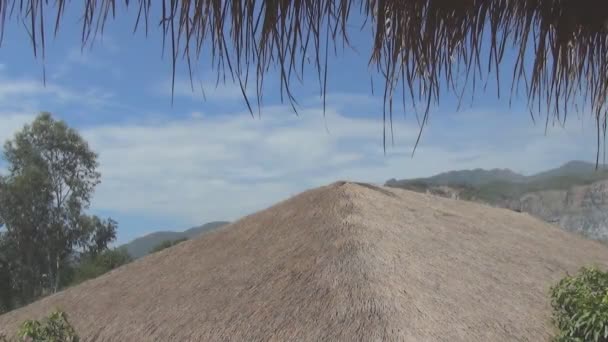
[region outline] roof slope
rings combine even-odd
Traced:
[[[339,182],[306,192],[198,238],[143,258],[100,277],[0,317],[0,329],[12,329],[25,318],[41,317],[57,306],[66,311],[85,340],[106,341],[189,341],[212,340],[249,341],[376,341],[380,340],[423,341],[466,341],[547,340],[552,333],[547,289],[568,271],[573,272],[583,265],[608,262],[608,249],[596,242],[584,240],[525,214],[400,190],[361,184]]]

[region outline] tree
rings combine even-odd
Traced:
[[[81,215],[79,222],[80,226],[83,233],[81,237],[83,240],[78,242],[84,249],[84,253],[94,256],[108,249],[108,244],[116,239],[117,222],[110,218],[103,220],[96,216]]]
[[[114,269],[130,262],[133,260],[125,248],[118,248],[114,249],[107,249],[97,254],[89,254],[83,255],[73,271],[72,279],[69,283],[70,286],[78,284],[89,279],[95,278]]]
[[[11,282],[11,273],[9,267],[9,262],[6,253],[6,247],[4,241],[3,233],[0,233],[0,314],[8,311],[12,309],[13,305],[13,294]]]
[[[50,216],[48,204],[52,200],[47,180],[46,171],[39,165],[39,161],[31,153],[28,157],[30,161],[24,162],[20,165],[9,165],[10,176],[0,178],[0,215],[7,231],[2,234],[3,253],[8,263],[8,269],[13,282],[13,294],[17,302],[24,304],[41,294],[42,277],[46,269],[46,259],[44,252],[45,241],[43,237],[48,227]]]
[[[184,241],[188,240],[189,239],[185,237],[180,239],[172,240],[165,240],[160,243],[153,248],[149,253],[150,254],[155,253],[170,247],[178,244]]]
[[[100,174],[96,171],[97,157],[77,131],[67,126],[64,122],[54,120],[50,113],[41,113],[31,125],[25,125],[4,147],[4,157],[8,164],[8,175],[0,178],[0,221],[4,222],[6,232],[4,237],[11,253],[8,259],[14,289],[19,295],[21,305],[47,292],[56,292],[60,287],[63,270],[76,253],[99,253],[115,238],[116,222],[110,219],[103,220],[85,215],[84,210],[88,208],[94,188],[99,182]]]

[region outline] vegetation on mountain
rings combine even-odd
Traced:
[[[596,170],[594,164],[577,161],[572,161],[558,168],[529,176],[521,175],[509,170],[484,170],[480,169],[472,170],[450,171],[426,178],[420,178],[405,180],[388,180],[385,184],[386,186],[402,188],[419,192],[424,192],[438,186],[447,186],[459,190],[459,198],[467,200],[477,200],[492,204],[496,204],[508,200],[516,199],[529,192],[549,190],[566,190],[574,186],[591,184],[600,180],[608,179],[608,170],[604,169]]]
[[[524,176],[508,170],[467,170],[446,172],[431,177],[403,180],[392,179],[386,182],[387,186],[403,188],[419,192],[427,192],[441,196],[484,203],[517,211],[524,212],[561,227],[563,229],[600,241],[608,241],[608,170],[604,168],[596,169],[594,164],[580,161],[571,161],[560,167],[528,176]]]

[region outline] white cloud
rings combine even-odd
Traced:
[[[9,106],[21,108],[40,108],[39,102],[62,104],[79,104],[91,108],[101,108],[109,106],[119,106],[113,103],[114,93],[95,87],[90,87],[82,89],[74,89],[51,82],[43,83],[42,79],[31,79],[27,78],[15,79],[0,78],[0,103],[4,106]]]
[[[203,220],[234,219],[265,207],[305,189],[343,179],[381,183],[392,177],[400,178],[426,176],[451,169],[507,167],[528,173],[553,167],[582,151],[593,151],[594,145],[577,129],[553,130],[545,138],[540,127],[525,134],[522,147],[513,148],[512,142],[490,143],[484,140],[483,129],[463,129],[472,123],[465,120],[458,126],[451,127],[459,132],[453,133],[451,139],[467,140],[462,148],[454,149],[449,141],[441,138],[442,127],[428,127],[425,137],[414,158],[409,157],[418,129],[414,121],[395,123],[396,147],[388,149],[384,157],[381,142],[381,120],[348,117],[330,108],[326,118],[330,133],[326,132],[322,111],[318,107],[301,110],[301,117],[295,117],[287,107],[274,107],[264,110],[261,120],[251,118],[247,112],[226,115],[204,116],[192,119],[109,125],[86,128],[82,132],[99,154],[103,181],[98,189],[94,204],[96,208],[133,214],[160,214],[178,218],[196,224]],[[503,126],[502,137],[519,130],[524,126]]]
[[[19,130],[26,124],[31,122],[34,118],[34,114],[29,114],[18,112],[4,112],[0,114],[0,147],[2,147],[7,140],[13,138],[14,134]],[[0,156],[0,175],[6,174],[6,166],[4,161]]]
[[[324,119],[320,107],[303,108],[297,118],[287,106],[264,108],[261,119],[252,119],[247,112],[211,115],[199,113],[184,116],[180,120],[162,117],[151,120],[143,116],[126,121],[79,128],[99,157],[102,180],[93,201],[93,209],[132,216],[168,217],[193,224],[218,219],[233,220],[309,188],[326,184],[341,179],[381,183],[390,178],[404,178],[426,176],[451,169],[508,167],[521,172],[529,173],[557,166],[568,159],[580,158],[591,159],[595,149],[593,130],[586,124],[582,128],[574,121],[565,129],[552,129],[545,137],[543,127],[533,127],[525,114],[489,114],[480,125],[477,114],[461,115],[455,122],[436,120],[425,130],[422,142],[414,157],[410,157],[418,129],[415,120],[395,120],[395,147],[388,147],[386,157],[382,149],[382,123],[380,118],[350,117],[330,106]],[[0,113],[0,139],[5,140],[24,124],[32,119],[32,115]]]
[[[321,112],[317,109],[303,110],[299,119],[282,107],[266,109],[261,120],[253,119],[246,113],[223,116],[205,116],[201,118],[143,124],[112,125],[87,128],[82,132],[95,150],[99,151],[103,180],[95,198],[95,204],[99,209],[143,213],[162,213],[188,219],[193,223],[204,219],[237,218],[242,215],[267,206],[280,199],[317,184],[309,178],[316,173],[329,173],[338,176],[341,169],[363,160],[363,154],[358,148],[378,143],[377,131],[379,123],[375,120],[351,119],[330,111],[327,120],[332,129],[330,135],[325,131]],[[404,126],[402,132],[410,129]]]
[[[30,114],[15,112],[5,112],[0,114],[0,143],[2,144],[8,139],[12,138],[12,136],[26,124],[30,123],[34,118],[36,114]]]
[[[91,43],[85,47],[77,46],[68,49],[66,54],[62,56],[60,63],[49,68],[52,71],[50,79],[58,80],[72,72],[78,67],[91,69],[104,70],[108,72],[115,78],[119,78],[123,75],[118,63],[111,63],[108,58],[101,58],[97,55],[92,53],[93,49],[98,52],[101,50],[107,55],[111,56],[116,54],[121,50],[116,41],[110,36],[97,36]]]

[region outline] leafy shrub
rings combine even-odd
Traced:
[[[42,321],[30,320],[24,321],[19,330],[15,339],[9,340],[6,336],[0,335],[0,342],[26,341],[31,342],[78,342],[79,338],[74,329],[69,322],[66,314],[59,311],[55,311]]]
[[[582,268],[577,276],[567,276],[560,280],[558,284],[551,289],[551,303],[553,310],[553,318],[559,332],[554,341],[586,341],[603,342],[608,341],[608,272],[603,272],[595,268]]]

